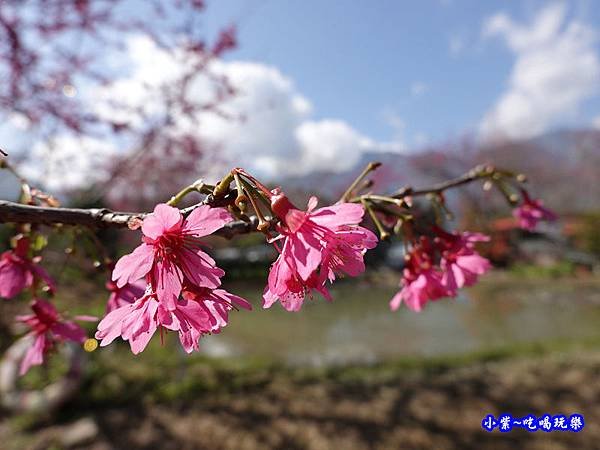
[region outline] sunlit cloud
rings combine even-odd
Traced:
[[[495,14],[486,20],[483,27],[484,38],[498,37],[503,39],[516,58],[506,90],[480,123],[480,132],[485,137],[504,136],[518,138],[535,136],[576,117],[583,102],[598,93],[600,85],[600,62],[595,47],[598,36],[593,28],[577,20],[567,20],[565,4],[551,4],[540,11],[529,24],[520,24],[504,13]]]
[[[211,73],[225,76],[236,91],[236,95],[220,104],[221,115],[209,110],[196,113],[193,118],[185,114],[173,114],[172,122],[165,131],[175,136],[180,134],[196,136],[210,148],[218,148],[218,158],[207,167],[198,165],[199,174],[208,178],[217,177],[232,166],[242,166],[267,180],[290,175],[302,175],[318,170],[342,172],[355,166],[365,152],[401,152],[405,150],[404,143],[398,139],[388,142],[379,142],[361,133],[346,122],[337,118],[314,119],[312,102],[298,91],[292,80],[275,67],[248,61],[217,61],[212,64]],[[86,91],[95,112],[101,116],[128,123],[132,128],[143,127],[144,121],[155,114],[159,117],[164,107],[153,93],[163,83],[178,76],[185,63],[159,48],[149,39],[137,37],[128,42],[129,71],[110,85]],[[127,142],[116,142],[107,135],[103,141],[64,135],[55,140],[52,146],[36,143],[25,166],[28,175],[56,191],[81,187],[101,178],[105,173],[96,169],[116,155],[127,151]],[[189,95],[200,101],[209,101],[210,81],[200,76],[189,85]],[[428,87],[418,82],[410,87],[414,95],[421,95]],[[64,176],[67,163],[70,175]]]

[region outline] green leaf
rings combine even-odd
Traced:
[[[47,246],[48,242],[48,239],[46,235],[39,234],[35,236],[35,237],[32,241],[31,247],[34,251],[38,252],[40,251]]]

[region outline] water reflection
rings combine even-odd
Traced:
[[[338,284],[332,292],[336,300],[332,304],[320,299],[308,303],[300,314],[288,313],[277,305],[266,311],[260,308],[260,286],[231,287],[233,291],[253,300],[256,309],[250,313],[240,312],[233,315],[230,325],[222,334],[205,339],[205,353],[215,357],[244,355],[275,359],[285,363],[314,365],[356,363],[369,363],[401,356],[437,356],[447,354],[457,354],[514,344],[566,339],[571,340],[600,338],[600,283],[593,281],[582,283],[558,280],[527,282],[500,279],[485,282],[464,292],[461,298],[434,302],[419,315],[404,308],[396,313],[389,312],[387,303],[394,293],[394,288],[347,282]]]

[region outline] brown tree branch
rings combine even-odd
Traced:
[[[27,223],[49,225],[64,224],[62,225],[84,226],[94,228],[122,228],[144,218],[150,213],[118,212],[103,208],[82,209],[78,208],[56,208],[26,205],[8,201],[0,200],[0,223]],[[490,166],[478,166],[459,177],[422,189],[415,189],[407,187],[393,194],[389,199],[401,199],[408,196],[413,196],[440,193],[448,189],[453,188],[492,176],[498,170]],[[257,226],[260,221],[256,216],[251,216],[247,221],[237,220],[229,223],[215,234],[228,238],[238,235],[257,231]],[[235,191],[229,191],[224,195],[217,197],[209,195],[200,203],[181,210],[182,214],[186,216],[199,206],[205,204],[215,207],[229,205],[233,203],[237,194]],[[349,201],[359,201],[363,198],[368,199],[370,194],[365,194]]]
[[[416,196],[441,193],[448,189],[455,188],[492,175],[496,170],[493,166],[480,165],[475,167],[459,177],[436,184],[427,188],[419,189],[414,189],[411,187],[405,187],[391,196],[399,199],[408,196]]]
[[[118,212],[103,208],[82,209],[78,208],[56,208],[26,205],[8,201],[0,200],[0,223],[31,223],[45,225],[55,225],[59,224],[75,226],[84,226],[92,228],[124,228],[137,219],[142,219],[150,213]],[[238,220],[229,223],[219,230],[215,234],[229,239],[240,234],[245,234],[255,231],[258,224],[257,216],[250,216],[248,221]],[[186,216],[199,206],[206,203],[203,202],[181,210],[182,214]],[[218,206],[224,200],[216,201],[212,200],[212,206]]]

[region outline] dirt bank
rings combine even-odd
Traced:
[[[93,379],[78,399],[70,404],[59,414],[42,420],[26,421],[22,418],[4,418],[0,427],[0,438],[5,449],[81,448],[98,450],[105,449],[374,449],[597,449],[600,436],[600,351],[574,354],[509,359],[493,362],[478,362],[462,367],[433,366],[415,369],[391,365],[372,367],[355,367],[314,372],[271,367],[241,372],[235,369],[213,369],[206,367],[193,375],[199,385],[185,378],[188,388],[154,397],[147,395],[148,385],[136,390],[133,379],[109,382],[121,386],[100,401],[93,393],[92,384],[107,382]],[[482,431],[481,420],[488,413],[497,415],[503,412],[519,415],[564,414],[579,413],[585,415],[586,425],[581,433],[528,433],[520,429],[505,434]]]

